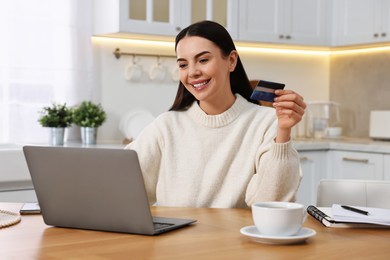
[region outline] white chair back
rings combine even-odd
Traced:
[[[330,207],[334,204],[345,204],[359,206],[373,207],[390,209],[390,181],[378,180],[367,180],[325,179],[320,181],[317,191],[317,207]]]

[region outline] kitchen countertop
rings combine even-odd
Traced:
[[[294,138],[293,141],[294,147],[299,151],[334,150],[353,151],[360,152],[381,153],[390,154],[390,141],[379,141],[373,140],[369,138],[358,138],[342,137],[337,139],[328,139],[298,138]]]
[[[355,152],[364,152],[384,154],[390,154],[390,141],[377,141],[367,138],[355,138],[343,137],[338,139],[330,139],[296,138],[293,139],[293,144],[298,152],[311,151],[327,151],[331,150]],[[17,144],[0,144],[0,191],[23,189],[32,189],[32,185],[22,150],[23,145]],[[124,145],[122,144],[112,144],[106,143],[88,146],[84,146],[76,143],[72,143],[64,145],[70,147],[91,147],[108,148],[123,149]]]
[[[306,138],[298,137],[293,139],[293,144],[295,148],[299,151],[326,150],[334,150],[357,151],[362,152],[385,153],[390,153],[390,141],[379,141],[373,140],[369,138],[356,138],[346,137],[327,139],[326,138],[322,139]],[[63,146],[68,147],[85,147],[106,148],[123,149],[126,145],[119,143],[101,143],[93,145],[83,145],[80,143],[67,143]],[[21,150],[25,144],[0,144],[0,151]],[[44,146],[47,146],[47,144],[40,144]]]

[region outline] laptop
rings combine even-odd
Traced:
[[[197,221],[192,219],[153,217],[151,213],[137,154],[134,150],[99,148],[32,146],[24,146],[23,150],[45,224],[53,226],[82,229],[150,235],[155,235],[189,225]]]

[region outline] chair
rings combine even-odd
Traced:
[[[363,180],[331,179],[324,179],[320,181],[317,191],[317,207],[330,207],[334,204],[345,204],[359,206],[373,207],[390,209],[390,181],[378,180]]]

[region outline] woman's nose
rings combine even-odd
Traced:
[[[196,77],[200,75],[200,71],[197,66],[190,66],[189,69],[189,76],[192,77]]]

